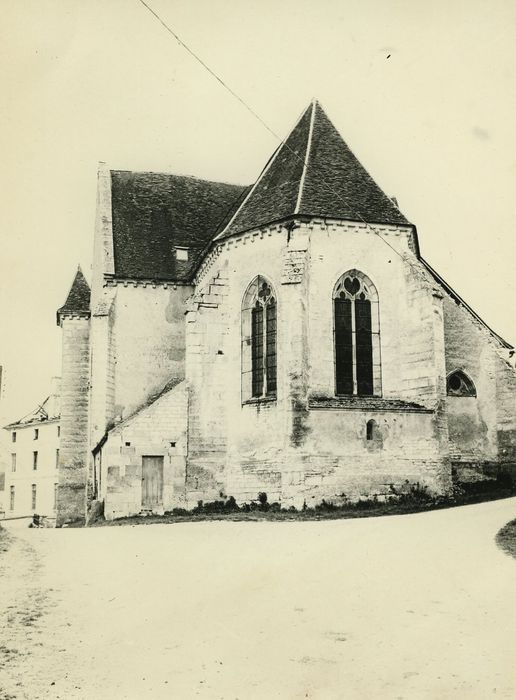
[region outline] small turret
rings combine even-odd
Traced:
[[[59,471],[57,505],[57,527],[69,522],[84,521],[86,513],[88,470],[88,433],[90,358],[89,338],[90,334],[90,288],[79,266],[64,305],[57,312],[57,322],[62,330],[61,418],[61,438],[59,458]]]

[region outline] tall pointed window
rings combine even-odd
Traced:
[[[335,383],[335,391],[337,395],[379,396],[381,391],[380,335],[378,295],[376,289],[368,277],[356,270],[351,270],[343,275],[335,285],[333,294],[334,312]]]
[[[272,397],[276,396],[277,382],[276,341],[277,333],[277,306],[274,291],[270,283],[261,276],[257,276],[249,286],[244,296],[242,306],[242,396],[243,400],[254,398]]]

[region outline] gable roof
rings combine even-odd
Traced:
[[[190,177],[161,173],[120,171],[111,170],[111,189],[114,265],[114,275],[119,278],[186,281],[190,279],[201,254],[244,191],[245,186],[213,182]],[[189,248],[188,261],[176,260],[175,247]]]
[[[492,329],[460,296],[431,266],[427,261],[420,257],[420,262],[438,284],[457,304],[465,309],[479,324],[483,326],[494,339],[505,349],[513,349],[514,346],[503,338]]]
[[[90,288],[83,274],[79,265],[64,305],[57,310],[57,323],[59,324],[61,314],[65,313],[82,314],[89,314],[90,306]]]
[[[398,208],[374,181],[351,151],[327,116],[319,103],[315,99],[301,117],[285,141],[279,146],[242,203],[217,238],[223,238],[295,215],[311,217],[315,216],[383,224],[410,225]]]

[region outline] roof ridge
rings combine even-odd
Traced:
[[[454,301],[468,311],[491,335],[496,340],[504,347],[511,350],[514,346],[493,330],[482,318],[444,279],[424,258],[420,257],[419,260],[425,269],[426,268],[435,280]]]
[[[299,186],[298,195],[294,212],[295,214],[299,213],[304,187],[310,154],[312,139],[315,116],[315,111],[317,100],[314,98],[311,103],[311,107],[312,111],[310,121],[307,139],[305,155],[302,174],[300,179]]]
[[[294,131],[298,126],[312,105],[311,103],[308,108],[304,109],[285,139],[281,141],[267,162],[265,166],[245,197],[233,214],[223,229],[213,240],[217,240],[225,236],[224,235],[238,215],[242,210],[276,160],[280,153],[286,146],[288,140]]]
[[[133,175],[152,175],[172,177],[197,181],[209,184],[220,185],[225,185],[233,187],[249,187],[241,183],[237,183],[210,179],[205,178],[194,175],[190,175],[167,171],[136,170],[120,169],[110,168],[110,173],[114,173],[121,174],[125,173]]]

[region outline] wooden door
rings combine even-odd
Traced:
[[[162,504],[163,500],[163,464],[164,460],[163,456],[144,456],[142,459],[142,508],[153,508]]]

